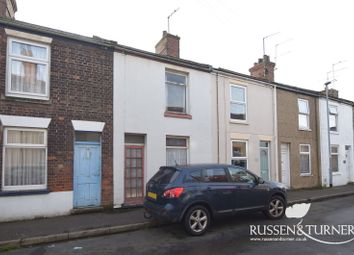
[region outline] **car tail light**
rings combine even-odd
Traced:
[[[178,188],[175,188],[167,190],[163,193],[163,197],[168,198],[177,198],[183,193],[184,189],[185,188],[180,187],[176,187]]]

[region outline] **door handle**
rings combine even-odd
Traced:
[[[207,191],[211,192],[209,191],[213,190],[209,187],[207,187]]]

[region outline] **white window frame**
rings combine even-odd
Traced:
[[[331,156],[331,165],[333,161],[333,155],[336,155],[338,160],[337,161],[338,164],[337,167],[338,170],[337,171],[333,171],[332,165],[330,166],[333,174],[334,173],[336,174],[340,172],[339,167],[339,162],[340,164],[339,157],[339,145],[331,145],[330,148],[331,152],[330,150]],[[335,153],[332,152],[332,148],[336,148],[337,150],[337,152]]]
[[[229,112],[229,119],[233,122],[247,122],[248,118],[248,114],[247,99],[247,87],[243,86],[240,86],[235,84],[231,84],[230,87],[230,95]],[[245,120],[237,119],[235,119],[231,118],[231,105],[232,103],[242,105],[246,106],[245,107]],[[233,87],[243,89],[244,91],[244,98],[245,98],[244,102],[242,101],[233,100],[232,97],[232,89]]]
[[[25,128],[21,128],[5,127],[4,130],[3,150],[2,171],[2,190],[5,191],[12,191],[35,190],[39,190],[46,189],[47,187],[47,170],[48,172],[47,165],[47,156],[48,152],[47,139],[47,130],[45,129]],[[44,184],[38,185],[25,185],[9,186],[5,186],[5,154],[6,148],[40,148],[45,149],[45,165]],[[7,141],[7,134],[9,130],[24,131],[34,131],[38,132],[39,131],[44,133],[44,143],[43,145],[35,144],[8,144]]]
[[[299,130],[311,131],[310,130],[310,111],[309,100],[305,99],[302,99],[298,98],[298,126]],[[306,116],[308,125],[307,127],[300,126],[300,121],[299,123],[300,115]],[[300,102],[304,102],[306,103],[308,112],[307,113],[303,112],[300,112],[299,102],[300,104]]]
[[[300,172],[300,176],[310,176],[312,175],[312,171],[311,154],[311,145],[309,144],[300,144],[299,147],[299,160],[300,170],[299,168]],[[302,173],[301,170],[301,155],[308,155],[309,157],[309,173]],[[307,146],[309,151],[307,152],[302,152],[301,149],[302,146]]]
[[[6,92],[5,91],[6,96],[25,98],[43,100],[49,100],[50,90],[50,45],[35,42],[28,40],[15,38],[13,37],[8,37],[7,44],[7,59]],[[11,72],[12,66],[11,64],[12,60],[23,61],[32,63],[37,64],[45,65],[47,68],[47,75],[45,80],[46,82],[46,93],[42,95],[41,94],[25,92],[15,91],[11,91]],[[12,55],[12,43],[15,42],[22,43],[45,48],[46,48],[47,52],[47,56],[46,60],[38,59],[31,57]]]
[[[189,112],[188,106],[189,96],[188,89],[189,79],[189,75],[190,74],[179,71],[169,69],[165,69],[165,81],[166,99],[166,104],[165,111],[179,114],[188,114]],[[183,86],[183,85],[174,83],[169,81],[167,81],[167,78],[166,73],[169,73],[177,75],[183,76],[187,79],[185,79],[186,83],[184,84],[185,99],[184,106],[184,110],[183,112],[175,111],[168,110],[169,105],[168,104],[168,84],[175,85]]]
[[[336,133],[340,132],[338,130],[338,106],[334,105],[329,105],[329,117],[334,116],[335,118],[336,130],[334,131],[330,130],[331,133]],[[331,108],[335,108],[336,112],[337,113],[332,113],[331,110]]]
[[[236,166],[232,164],[232,160],[246,160],[246,167],[247,165],[246,169],[250,168],[249,167],[248,160],[249,151],[248,153],[248,140],[231,140],[231,159],[230,161],[231,165]],[[233,144],[234,142],[238,142],[245,143],[246,145],[246,156],[244,157],[234,157],[233,154]]]
[[[167,164],[167,149],[186,149],[187,163],[188,165],[190,161],[189,152],[189,137],[183,136],[177,136],[167,135],[165,139],[166,153],[166,166]],[[177,139],[185,139],[186,141],[186,146],[167,146],[167,140],[168,138]]]

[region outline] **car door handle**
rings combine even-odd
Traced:
[[[208,186],[206,190],[210,192],[212,189],[209,187]]]

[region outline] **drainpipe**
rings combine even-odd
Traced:
[[[219,84],[218,78],[219,76],[217,71],[216,74],[216,108],[217,126],[217,162],[220,163],[220,128],[219,111],[219,90],[218,92]]]
[[[273,85],[273,111],[274,111],[273,115],[273,119],[274,123],[273,124],[274,134],[275,152],[275,175],[276,181],[280,182],[279,177],[279,170],[278,151],[278,136],[277,117],[277,86],[275,85]]]

